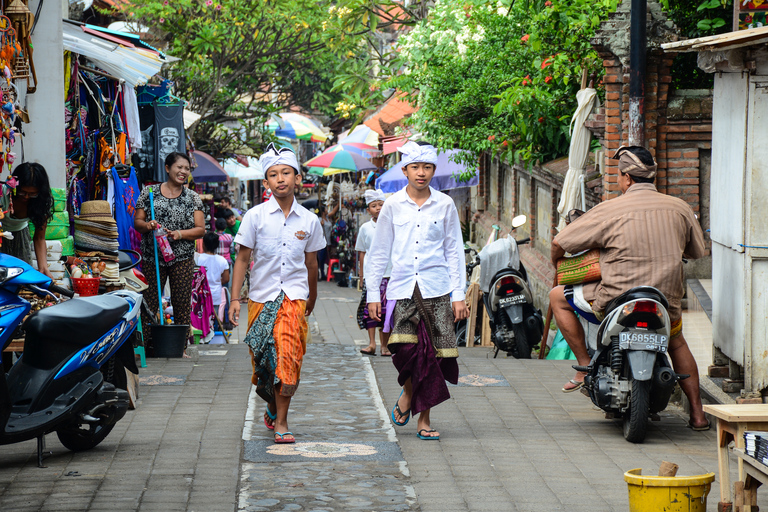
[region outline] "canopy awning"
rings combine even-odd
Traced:
[[[121,38],[116,36],[116,30],[108,34],[102,34],[82,24],[64,20],[63,29],[63,42],[65,50],[82,55],[109,74],[119,79],[125,80],[126,85],[133,87],[146,84],[151,77],[160,72],[166,60],[157,52],[135,44],[135,39],[130,40],[128,33],[121,43]]]
[[[192,153],[198,166],[192,172],[192,177],[195,183],[212,182],[224,182],[228,181],[229,177],[217,160],[210,155],[204,152],[195,149]]]

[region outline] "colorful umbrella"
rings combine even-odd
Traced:
[[[439,152],[437,167],[434,175],[430,183],[431,187],[437,190],[445,190],[479,185],[479,176],[476,174],[466,182],[457,181],[456,176],[470,169],[466,166],[452,161],[451,157],[456,154],[461,152],[461,150],[452,150],[444,152]],[[398,163],[387,171],[380,177],[376,181],[376,188],[382,190],[386,193],[396,192],[400,190],[408,184],[407,178],[402,171],[402,164]]]
[[[348,151],[340,150],[338,151],[326,152],[305,162],[306,167],[318,167],[336,169],[346,171],[358,171],[376,169],[376,165],[360,155]]]
[[[284,113],[279,115],[280,120],[273,116],[266,124],[268,129],[274,131],[275,135],[279,137],[284,137],[293,140],[310,140],[313,142],[324,142],[328,139],[320,127],[309,118],[296,113]]]
[[[370,158],[380,156],[380,152],[377,148],[360,143],[341,143],[330,146],[323,152],[334,152],[342,150],[358,154],[366,158]]]
[[[316,167],[310,167],[308,173],[319,176],[329,176],[337,174],[353,172],[354,171],[343,169],[328,168]]]
[[[366,125],[359,125],[351,132],[344,132],[339,135],[339,142],[344,144],[353,143],[360,143],[379,148],[378,147],[379,141],[379,134],[374,131]]]

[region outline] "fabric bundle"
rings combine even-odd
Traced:
[[[115,262],[107,262],[105,267],[101,274],[102,278],[108,281],[115,281],[119,280],[119,264]]]
[[[75,217],[74,225],[75,229],[74,238],[75,248],[78,256],[95,256],[116,261],[118,248],[118,231],[116,222],[112,215],[110,206],[107,201],[90,201],[82,203],[80,215]]]

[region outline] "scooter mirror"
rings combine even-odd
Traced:
[[[527,216],[525,215],[521,215],[514,217],[512,220],[512,228],[515,229],[523,225],[527,222]]]

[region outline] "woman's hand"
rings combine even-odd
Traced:
[[[151,231],[154,230],[159,229],[157,228],[161,227],[158,221],[154,220],[149,220],[146,224],[147,229]]]
[[[168,236],[171,240],[176,241],[180,240],[182,239],[182,235],[180,230],[176,230],[169,233]]]

